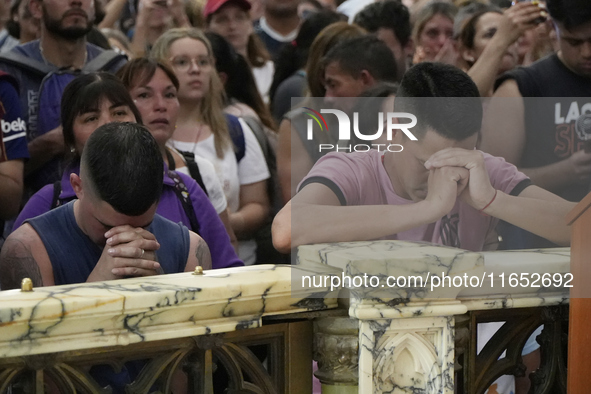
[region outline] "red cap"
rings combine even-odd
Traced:
[[[203,9],[203,14],[206,19],[211,15],[218,11],[222,6],[228,3],[232,3],[237,5],[247,11],[251,9],[251,3],[247,0],[208,0],[205,5]]]

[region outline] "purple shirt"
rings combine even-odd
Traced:
[[[243,262],[238,257],[235,252],[225,228],[218,215],[207,196],[194,180],[185,174],[179,173],[178,174],[188,189],[192,203],[200,228],[200,235],[208,245],[212,259],[212,268],[216,269],[229,267],[242,266]],[[165,166],[164,184],[161,198],[156,212],[165,218],[177,223],[181,222],[191,230],[190,221],[183,208],[182,203],[178,198],[175,191],[174,181],[167,174],[167,170]],[[45,186],[31,197],[17,218],[13,229],[17,228],[26,220],[38,216],[51,210],[54,190],[53,184]],[[69,181],[70,173],[79,174],[79,164],[68,168],[63,174],[61,181],[61,192],[59,198],[62,203],[73,200],[77,197]]]

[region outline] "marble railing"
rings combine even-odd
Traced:
[[[532,333],[543,323],[545,328],[537,341],[543,343],[540,369],[532,379],[537,393],[566,393],[564,360],[565,330],[568,313],[568,288],[564,286],[570,277],[570,250],[566,248],[541,250],[474,253],[462,250],[426,244],[397,241],[380,241],[303,246],[299,248],[298,259],[299,266],[317,270],[324,266],[325,273],[345,281],[345,288],[349,291],[348,317],[316,319],[315,336],[320,337],[316,349],[319,370],[316,374],[325,386],[325,392],[392,393],[451,393],[482,394],[500,376],[505,374],[521,376],[525,373],[521,352]],[[486,322],[506,322],[477,355],[477,327]],[[337,336],[342,346],[336,350],[327,337]],[[393,278],[407,278],[407,284],[392,285]],[[349,366],[336,365],[335,359],[348,360]],[[410,283],[409,277],[423,279],[423,284]],[[449,277],[451,285],[442,286],[441,277]],[[357,283],[349,283],[345,277],[358,279]],[[359,347],[359,358],[351,357]],[[361,278],[368,283],[360,286]]]
[[[250,392],[267,393],[282,392],[307,393],[311,390],[312,367],[311,324],[305,317],[313,312],[337,307],[336,301],[326,289],[292,291],[291,280],[292,270],[306,275],[316,273],[304,267],[276,266],[269,265],[103,282],[36,288],[31,291],[12,290],[0,292],[0,392],[66,393],[81,392],[106,392],[95,381],[95,372],[89,372],[91,365],[107,364],[118,370],[130,360],[144,359],[145,368],[125,392],[143,393],[156,391],[166,393],[179,384],[189,387],[188,392],[205,393],[213,391],[214,383],[211,377],[216,364],[224,364],[229,392]],[[267,364],[265,369],[252,350],[255,345],[263,348]],[[306,342],[307,346],[294,346],[299,341]],[[273,323],[274,318],[277,324],[262,324],[264,319]]]
[[[323,393],[454,393],[481,394],[500,374],[523,374],[521,350],[532,332],[541,324],[546,328],[537,341],[542,342],[542,366],[545,375],[532,380],[549,393],[564,392],[562,361],[555,359],[560,350],[568,288],[553,282],[536,283],[508,282],[522,273],[566,275],[569,271],[569,249],[477,253],[426,244],[394,241],[309,245],[298,248],[297,266],[259,266],[115,281],[0,292],[0,393],[109,392],[96,383],[91,365],[107,364],[118,371],[131,360],[143,360],[144,367],[125,393],[166,392],[212,393],[221,380],[230,393],[307,393],[311,391],[312,357],[319,362],[315,374],[323,384]],[[508,321],[479,354],[476,350],[476,326],[486,321]],[[392,287],[391,278],[414,277],[416,282]],[[448,276],[452,286],[434,286],[440,276]],[[365,279],[370,285],[358,286],[355,278]],[[465,278],[479,278],[481,283],[467,282]],[[351,277],[352,283],[336,283],[336,279],[345,280]],[[335,295],[340,291],[340,309]],[[214,377],[222,369],[226,375]]]

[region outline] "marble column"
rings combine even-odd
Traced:
[[[322,394],[338,393],[349,394],[358,393],[358,364],[359,344],[358,335],[359,329],[357,320],[346,317],[329,317],[316,319],[314,323],[314,358],[319,366],[315,374],[322,384]]]

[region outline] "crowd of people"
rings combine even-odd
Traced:
[[[24,276],[41,286],[154,275],[191,270],[198,265],[211,269],[257,264],[288,262],[293,247],[311,243],[392,239],[426,241],[475,251],[570,245],[570,232],[563,218],[591,189],[591,129],[591,4],[586,0],[517,1],[499,0],[320,0],[14,0],[0,3],[0,289],[18,288]],[[362,142],[379,130],[383,142],[404,148],[397,151],[346,151],[336,117],[326,116],[325,130],[310,119],[311,107],[327,108],[359,120],[359,131],[348,142]],[[405,132],[381,133],[400,119],[370,121],[380,113],[412,113],[416,118],[412,138]]]

